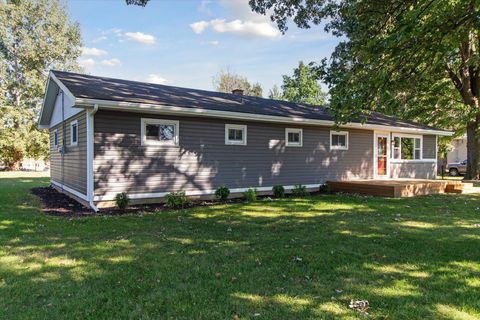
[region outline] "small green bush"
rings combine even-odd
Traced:
[[[230,195],[230,191],[228,187],[224,186],[220,186],[222,187],[218,187],[215,192],[215,196],[218,200],[222,201],[226,201],[227,200],[229,195]]]
[[[170,208],[183,208],[191,203],[190,199],[186,196],[185,192],[172,192],[166,195],[166,206]]]
[[[277,185],[272,188],[272,189],[274,197],[279,198],[283,198],[285,195],[285,189],[284,187],[280,185]]]
[[[330,191],[328,184],[324,183],[326,184],[321,184],[319,187],[319,192],[322,193],[329,193]]]
[[[127,208],[130,202],[130,200],[126,192],[124,192],[116,194],[115,199],[116,204],[119,209],[123,209]]]
[[[294,185],[294,187],[292,190],[292,194],[297,197],[304,197],[310,194],[308,192],[306,186],[299,184],[296,185]]]
[[[254,188],[249,188],[247,191],[243,192],[243,196],[244,196],[247,202],[253,202],[257,200],[257,190]]]

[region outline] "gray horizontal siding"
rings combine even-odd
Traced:
[[[350,130],[349,142],[350,151],[329,151],[329,128],[314,126],[298,126],[251,122],[201,118],[145,115],[142,117],[179,120],[179,146],[140,146],[141,114],[101,111],[95,115],[95,162],[95,195],[125,191],[132,193],[139,193],[204,190],[211,190],[223,185],[233,188],[254,187],[265,186],[321,183],[329,179],[370,178],[373,174],[373,157],[372,152],[373,132],[366,130]],[[247,124],[247,146],[235,146],[225,145],[224,138],[225,123]],[[296,127],[303,128],[303,147],[285,147],[285,127]]]
[[[87,185],[87,154],[86,150],[87,146],[86,139],[87,139],[86,124],[86,112],[82,112],[64,121],[65,123],[66,134],[65,139],[66,145],[62,171],[62,159],[59,151],[54,148],[53,132],[56,128],[58,131],[59,147],[62,146],[63,129],[61,123],[50,129],[50,170],[52,179],[60,183],[64,182],[65,185],[86,195]],[[70,122],[78,119],[78,146],[70,146]],[[62,177],[62,173],[63,171],[63,180]]]
[[[413,162],[411,163],[392,163],[390,164],[392,174],[392,178],[399,178],[432,179],[436,179],[436,170],[435,162]]]

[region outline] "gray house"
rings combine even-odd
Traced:
[[[436,175],[436,162],[437,136],[452,133],[420,124],[375,113],[370,116],[365,124],[355,121],[342,126],[339,131],[333,129],[333,120],[323,107],[297,104],[242,95],[240,92],[229,94],[63,72],[53,70],[49,76],[39,126],[50,130],[51,182],[53,186],[93,208],[110,205],[116,194],[124,191],[137,202],[154,202],[173,191],[183,191],[192,196],[205,196],[213,194],[216,188],[223,185],[228,186],[234,194],[254,186],[260,191],[270,191],[273,185],[283,185],[288,190],[298,183],[314,189],[328,180],[411,178],[434,179]]]

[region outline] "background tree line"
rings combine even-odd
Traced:
[[[0,161],[9,169],[18,169],[21,162],[26,156],[37,159],[47,158],[49,153],[49,138],[47,130],[37,130],[37,123],[49,70],[54,69],[73,71],[79,70],[76,60],[81,52],[81,44],[80,29],[78,24],[70,21],[65,8],[58,0],[9,0],[4,3],[0,3]]]

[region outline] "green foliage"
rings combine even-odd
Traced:
[[[255,202],[257,199],[257,190],[254,188],[249,188],[247,191],[243,192],[243,195],[247,202]]]
[[[229,188],[225,186],[220,186],[222,187],[218,187],[215,192],[215,196],[218,200],[222,201],[226,201],[228,198],[230,194],[230,192]]]
[[[285,196],[285,188],[281,185],[277,185],[272,188],[272,189],[274,197],[279,198],[284,198]]]
[[[269,91],[269,93],[268,98],[271,99],[278,100],[282,100],[284,99],[283,95],[280,90],[278,86],[276,85],[274,85]]]
[[[294,184],[294,188],[292,190],[292,194],[296,197],[304,197],[309,195],[309,193],[307,190],[306,186],[299,184],[295,185]]]
[[[234,73],[229,70],[221,70],[213,79],[213,84],[216,90],[220,92],[231,93],[236,89],[240,89],[244,91],[244,95],[262,97],[263,91],[262,86],[258,83],[250,83],[246,77],[241,76]]]
[[[20,1],[9,1],[5,4],[0,4],[0,153],[0,160],[4,161],[9,168],[17,168],[21,160],[26,156],[34,158],[48,158],[48,132],[44,130],[39,131],[36,127],[49,69],[72,70],[79,70],[76,60],[80,55],[81,42],[79,24],[71,22],[64,6],[57,0],[45,1],[24,0]]]
[[[115,196],[115,200],[116,204],[119,209],[126,209],[128,206],[130,202],[130,198],[128,196],[126,192],[121,192],[123,193],[119,193]]]
[[[319,81],[320,76],[317,68],[312,65],[306,65],[300,60],[298,67],[295,68],[292,76],[284,75],[282,87],[283,93],[283,98],[290,102],[314,104],[315,105],[324,105],[326,95],[322,90]]]
[[[183,208],[191,203],[190,199],[186,196],[185,192],[172,192],[166,195],[166,206],[170,208]]]

